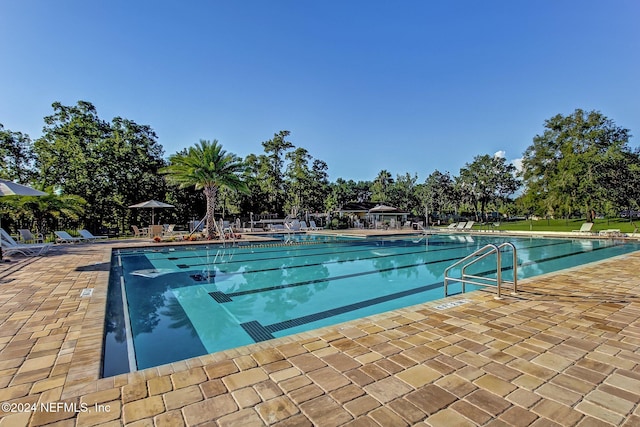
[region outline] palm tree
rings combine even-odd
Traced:
[[[207,225],[206,233],[208,239],[213,239],[215,234],[214,213],[217,191],[221,188],[227,188],[234,191],[247,192],[248,188],[240,178],[245,169],[245,165],[239,157],[231,153],[227,153],[217,141],[210,142],[205,140],[200,140],[199,144],[185,151],[169,156],[169,166],[162,168],[159,172],[167,175],[167,180],[183,189],[194,185],[196,190],[202,189],[206,198],[207,209],[206,213]]]
[[[14,216],[34,222],[37,232],[46,235],[50,230],[50,226],[58,226],[58,220],[63,219],[74,221],[80,220],[85,211],[84,206],[88,203],[81,197],[76,195],[58,194],[55,192],[53,187],[46,188],[47,195],[38,197],[30,196],[16,197],[12,203]]]

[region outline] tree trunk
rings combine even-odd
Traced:
[[[206,203],[207,207],[206,214],[206,231],[207,239],[211,240],[215,238],[215,214],[214,216],[217,188],[214,186],[207,186],[203,189],[206,199]]]

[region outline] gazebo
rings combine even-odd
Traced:
[[[382,204],[380,204],[368,210],[368,216],[370,221],[374,226],[376,228],[400,228],[403,223],[407,221],[408,213],[400,211],[398,208]]]

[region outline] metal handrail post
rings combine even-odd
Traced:
[[[517,261],[517,250],[514,244],[510,242],[504,242],[506,243],[502,243],[499,247],[501,248],[507,246],[511,247],[512,251],[512,255],[513,259],[512,263],[513,267],[513,283],[514,289],[513,294],[517,294],[517,282],[518,278]]]
[[[449,281],[461,282],[462,286],[462,293],[466,293],[466,283],[482,286],[493,286],[475,281],[472,279],[479,279],[488,280],[495,283],[497,290],[497,295],[496,299],[502,299],[502,287],[503,283],[502,268],[502,248],[509,246],[512,250],[513,260],[513,282],[514,289],[513,294],[517,294],[517,278],[518,274],[517,265],[517,250],[514,244],[510,242],[506,242],[499,245],[492,244],[488,244],[462,259],[452,264],[444,270],[444,289],[445,297],[448,297],[448,289]],[[485,278],[481,276],[477,276],[466,273],[466,268],[475,263],[496,252],[496,279]],[[449,275],[450,270],[462,264],[460,272],[460,278],[450,278]]]
[[[496,299],[502,299],[501,295],[502,275],[501,255],[501,251],[498,247],[496,254],[496,267],[497,271],[496,273],[497,291],[497,295]]]

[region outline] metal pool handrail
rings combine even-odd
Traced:
[[[448,297],[448,285],[449,281],[462,282],[462,293],[466,291],[465,284],[467,283],[479,286],[493,286],[497,287],[497,295],[496,299],[501,299],[501,290],[503,283],[509,284],[513,285],[513,294],[517,294],[517,250],[514,244],[510,242],[506,242],[499,245],[492,244],[488,244],[469,255],[447,267],[444,272],[444,289],[445,297]],[[491,278],[466,274],[466,268],[471,265],[493,254],[496,254],[496,278]],[[501,249],[505,247],[511,247],[513,256],[513,281],[506,281],[502,279],[502,254]],[[461,278],[449,277],[450,270],[464,263],[461,269]],[[476,280],[483,280],[486,282],[479,282]]]

